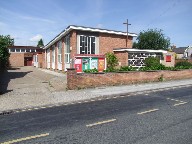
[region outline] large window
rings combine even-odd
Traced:
[[[58,44],[58,62],[61,63],[62,63],[62,55],[61,57],[62,53],[62,41],[59,41]]]
[[[95,54],[95,37],[93,36],[87,36],[81,35],[80,38],[80,54]]]
[[[69,35],[65,37],[65,63],[70,63],[70,36]]]

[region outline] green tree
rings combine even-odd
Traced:
[[[38,42],[37,47],[41,47],[44,46],[43,40],[41,38]]]
[[[0,36],[0,68],[4,68],[8,65],[9,59],[10,53],[9,55],[8,46],[10,46],[14,45],[14,39],[11,38],[10,35],[5,36],[1,35]]]
[[[147,31],[140,32],[137,38],[138,42],[136,45],[138,49],[146,49],[161,50],[159,49],[164,50],[168,50],[168,49],[170,45],[170,39],[165,37],[165,36],[162,32],[162,30],[152,29],[150,29]]]
[[[113,53],[107,52],[109,53],[106,53],[107,67],[107,68],[112,70],[116,68],[114,67],[118,65],[118,60],[115,54]]]
[[[137,48],[137,42],[133,42],[133,44],[132,48]]]

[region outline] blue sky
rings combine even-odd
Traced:
[[[192,17],[191,13],[192,4],[192,0],[0,0],[0,35],[11,35],[15,40],[15,45],[37,45],[38,38],[43,38],[45,45],[69,25],[77,25],[95,27],[110,29],[115,30],[126,31],[126,26],[122,24],[128,19],[131,24],[129,27],[129,32],[138,33],[141,31],[153,28],[162,29],[165,36],[170,38],[172,46],[174,44],[178,47],[192,45]]]

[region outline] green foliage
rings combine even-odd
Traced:
[[[138,48],[137,43],[138,42],[133,42],[133,44],[132,48]]]
[[[118,60],[114,53],[112,53],[108,52],[109,53],[106,53],[107,67],[109,69],[115,69],[115,66],[119,65],[118,64]]]
[[[137,68],[130,66],[121,66],[119,70],[120,71],[136,71],[137,69]]]
[[[43,40],[41,38],[38,42],[37,47],[41,47],[44,46]]]
[[[99,71],[95,68],[93,69],[84,70],[85,73],[97,73]]]
[[[135,44],[136,48],[141,49],[152,49],[157,50],[161,49],[164,50],[168,50],[168,49],[170,45],[170,40],[169,38],[165,38],[164,33],[163,35],[162,30],[152,29],[147,30],[149,31],[144,31],[139,33],[138,38],[137,36],[138,43]]]
[[[166,68],[164,65],[160,64],[160,59],[156,57],[149,57],[144,60],[146,61],[144,61],[146,66],[139,69],[139,70],[143,71],[154,70],[165,70]]]
[[[146,66],[146,67],[150,67],[159,65],[160,63],[160,59],[156,57],[150,57],[146,58],[144,62]]]
[[[192,66],[192,64],[190,62],[186,61],[180,61],[182,62],[177,62],[175,66],[176,67],[185,66],[183,67],[188,67]]]
[[[5,36],[1,35],[0,36],[0,67],[4,68],[5,67],[8,65],[9,57],[10,55],[7,47],[13,45],[14,45],[14,40],[10,38],[10,35]]]

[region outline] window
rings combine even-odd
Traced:
[[[26,52],[30,52],[30,49],[26,49]]]
[[[55,60],[55,46],[53,46],[52,49],[52,61],[54,64]]]
[[[80,54],[95,54],[95,37],[93,36],[85,36],[81,35],[80,38],[80,47],[79,45],[80,49]]]
[[[64,41],[65,43],[65,63],[70,63],[70,36],[68,36],[70,35],[66,36]]]
[[[62,63],[62,55],[61,57],[62,51],[62,42],[60,40],[58,43],[58,62],[61,63]]]
[[[21,52],[25,52],[25,49],[21,49]]]
[[[36,52],[36,50],[35,49],[31,49],[31,52]]]
[[[15,52],[15,50],[16,49],[12,48],[11,47],[10,52]]]
[[[16,52],[20,52],[20,49],[16,48]]]

